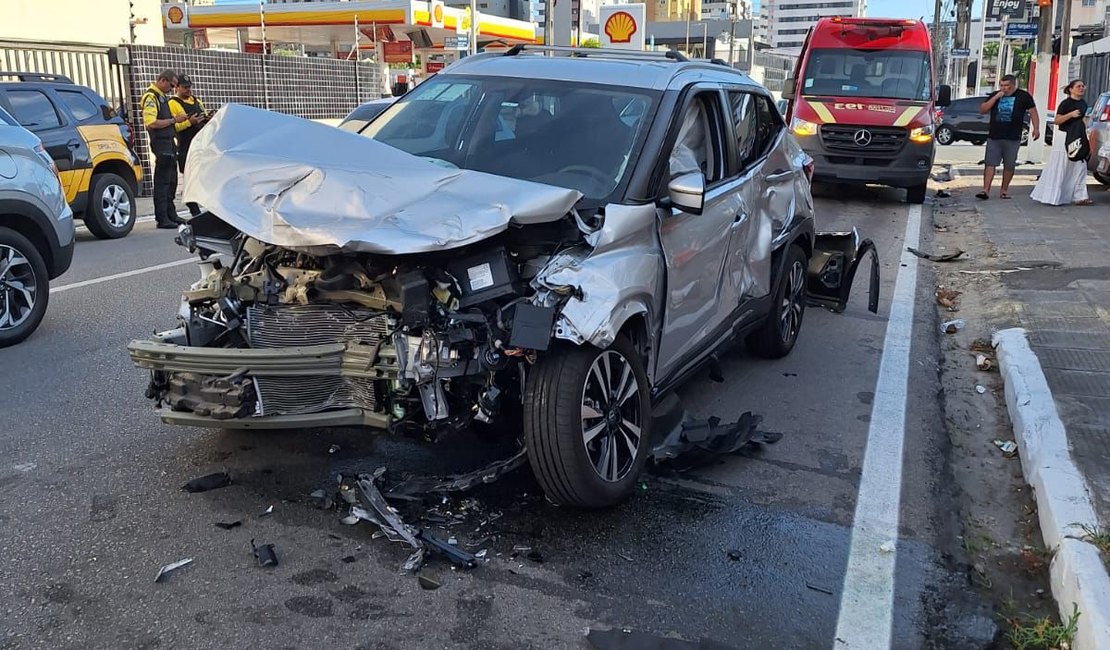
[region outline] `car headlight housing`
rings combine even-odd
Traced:
[[[912,129],[910,135],[911,141],[919,143],[927,143],[932,140],[935,128],[933,124],[930,124],[925,126]]]
[[[818,124],[814,123],[795,117],[791,123],[791,128],[795,135],[802,136],[812,136],[817,134],[818,130]]]

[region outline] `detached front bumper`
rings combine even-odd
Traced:
[[[391,419],[380,397],[382,386],[400,378],[400,367],[397,352],[392,344],[371,344],[358,341],[319,345],[268,349],[191,347],[150,340],[137,340],[128,345],[130,357],[137,367],[152,371],[152,383],[149,396],[169,405],[159,408],[159,415],[165,423],[207,427],[232,428],[293,428],[323,426],[367,426],[387,429]]]

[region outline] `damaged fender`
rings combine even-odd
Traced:
[[[879,265],[876,247],[870,239],[861,239],[857,230],[853,228],[852,232],[820,232],[816,234],[813,255],[809,263],[807,288],[810,304],[826,307],[838,313],[843,312],[847,305],[857,268],[865,255],[870,254],[871,261],[868,310],[877,314],[879,297]]]
[[[664,262],[656,237],[655,226],[657,217],[654,205],[639,206],[611,205],[606,208],[604,226],[587,236],[587,241],[594,248],[591,252],[558,256],[536,277],[537,288],[560,294],[572,295],[562,308],[555,325],[555,337],[579,344],[586,342],[600,348],[607,348],[614,342],[622,327],[632,317],[642,313],[650,324],[659,312],[663,287],[659,286],[660,278],[664,277]]]

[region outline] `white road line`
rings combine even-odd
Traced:
[[[158,271],[191,263],[196,263],[200,261],[197,257],[193,257],[180,260],[109,275],[50,288],[50,293],[52,294],[102,283]]]
[[[919,259],[903,249],[890,311],[876,387],[851,537],[850,549],[833,649],[883,650],[891,647],[898,531],[907,395],[914,308]],[[909,210],[905,234],[905,246],[918,247],[922,210],[921,205],[912,205]]]

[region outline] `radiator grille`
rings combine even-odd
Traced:
[[[907,129],[887,127],[864,127],[845,125],[826,124],[821,126],[821,137],[826,149],[840,151],[848,151],[860,154],[885,154],[897,152],[901,149],[907,137]],[[860,144],[861,140],[867,144]]]
[[[247,329],[250,346],[257,348],[270,348],[318,345],[355,340],[374,343],[382,339],[391,331],[390,317],[374,311],[328,305],[280,305],[276,306],[252,306],[247,308]],[[379,404],[376,380],[333,376],[308,376],[304,377],[255,377],[262,415],[297,415],[354,407],[377,411]]]
[[[361,309],[346,309],[330,305],[282,305],[278,306],[251,306],[247,308],[248,338],[251,346],[257,348],[289,347],[326,344],[354,340],[360,340],[373,343],[386,336],[390,330],[390,317],[379,312]]]

